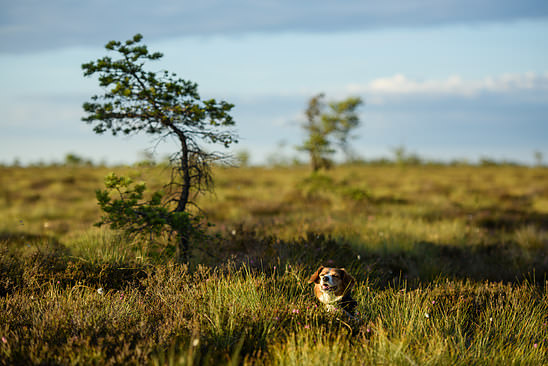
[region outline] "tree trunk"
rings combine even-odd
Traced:
[[[311,153],[310,157],[311,165],[311,169],[312,167],[313,172],[317,172],[319,169],[319,162],[315,154],[313,153]]]
[[[181,153],[180,166],[179,168],[182,175],[182,181],[183,179],[182,187],[175,212],[183,212],[185,211],[189,196],[191,183],[189,167],[189,153],[186,138],[183,133],[178,133],[179,138],[181,145]],[[183,262],[187,262],[189,258],[189,243],[187,235],[189,233],[178,231],[178,261]]]
[[[178,239],[177,258],[178,262],[183,263],[184,263],[188,262],[189,258],[189,243],[187,237],[183,234],[185,233],[178,232]]]
[[[179,133],[179,138],[181,145],[181,149],[180,170],[182,174],[183,183],[182,184],[182,189],[178,201],[178,205],[174,212],[183,212],[185,211],[189,196],[191,181],[190,177],[189,164],[189,153],[185,135]]]

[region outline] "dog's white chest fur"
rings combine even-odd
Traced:
[[[327,310],[330,311],[335,309],[334,305],[333,304],[339,301],[344,297],[342,295],[337,297],[334,293],[330,292],[322,292],[321,296],[319,296],[319,300],[324,304],[327,306]]]

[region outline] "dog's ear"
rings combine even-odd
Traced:
[[[310,278],[308,281],[309,285],[311,283],[319,283],[319,274],[322,270],[325,267],[321,266],[316,270],[316,271]]]
[[[340,270],[342,273],[342,279],[345,289],[345,291],[349,291],[353,288],[356,281],[355,278],[346,271],[345,268],[341,268]]]

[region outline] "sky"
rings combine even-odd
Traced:
[[[0,163],[62,162],[69,152],[97,162],[130,163],[143,158],[143,151],[153,149],[159,159],[177,148],[169,143],[157,146],[146,135],[129,137],[97,135],[80,119],[85,115],[81,105],[100,92],[97,79],[83,77],[80,65],[107,55],[104,45],[111,40],[123,41],[140,32],[150,50],[162,52],[165,57],[149,66],[151,70],[167,70],[198,84],[203,99],[216,98],[235,104],[233,114],[240,141],[230,152],[248,151],[253,163],[307,158],[294,149],[305,137],[302,125],[308,99],[322,91],[330,101],[358,95],[366,103],[360,111],[361,126],[355,131],[351,145],[356,154],[366,159],[392,157],[395,148],[403,146],[407,151],[432,160],[466,160],[473,162],[486,158],[534,164],[537,151],[548,161],[548,1],[544,0],[394,0],[374,1],[366,0],[264,1],[252,0],[150,1],[0,0]]]

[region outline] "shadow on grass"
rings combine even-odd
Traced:
[[[213,238],[207,242],[197,243],[191,268],[201,265],[212,267],[222,267],[230,262],[248,266],[268,274],[276,267],[282,268],[288,265],[297,266],[312,273],[319,265],[348,268],[359,281],[366,281],[379,288],[406,283],[411,286],[429,282],[438,278],[469,279],[476,281],[531,282],[540,283],[548,278],[548,258],[546,245],[533,248],[526,248],[512,242],[467,246],[459,246],[418,241],[408,249],[391,249],[375,250],[323,234],[309,233],[304,237],[291,241],[282,240],[276,237],[263,234],[254,229],[241,226],[236,229]],[[70,251],[54,238],[17,232],[1,232],[0,237],[0,297],[21,288],[38,290],[43,284],[54,283],[64,286],[82,285],[98,288],[120,289],[126,286],[139,286],[139,282],[153,271],[153,266],[137,263],[91,263],[80,258],[72,257]]]
[[[296,265],[313,270],[320,265],[344,267],[351,270],[358,280],[367,280],[373,285],[381,287],[392,286],[398,283],[418,284],[432,281],[439,278],[462,279],[470,279],[476,281],[514,282],[518,283],[524,281],[540,283],[548,278],[548,247],[525,248],[513,242],[468,246],[460,246],[419,241],[408,250],[370,250],[328,235],[311,233],[295,241],[284,241],[272,236],[264,236],[251,229],[241,227],[223,236],[221,243],[216,243],[217,253],[223,253],[224,258],[212,255],[202,257],[203,261],[211,265],[217,265],[228,258],[237,263],[244,263],[262,271],[269,271],[276,266]]]
[[[494,208],[485,209],[480,211],[474,215],[473,220],[478,226],[491,230],[502,230],[500,229],[512,230],[525,225],[534,225],[548,230],[548,214],[533,212],[521,209],[514,208],[502,210],[499,208],[494,207]]]
[[[63,287],[80,285],[97,288],[121,289],[129,285],[138,285],[140,279],[146,277],[148,268],[144,265],[136,265],[132,263],[122,264],[113,263],[95,264],[71,256],[71,251],[53,237],[19,232],[1,232],[0,237],[0,297],[20,289],[39,291],[45,284],[55,284]]]

